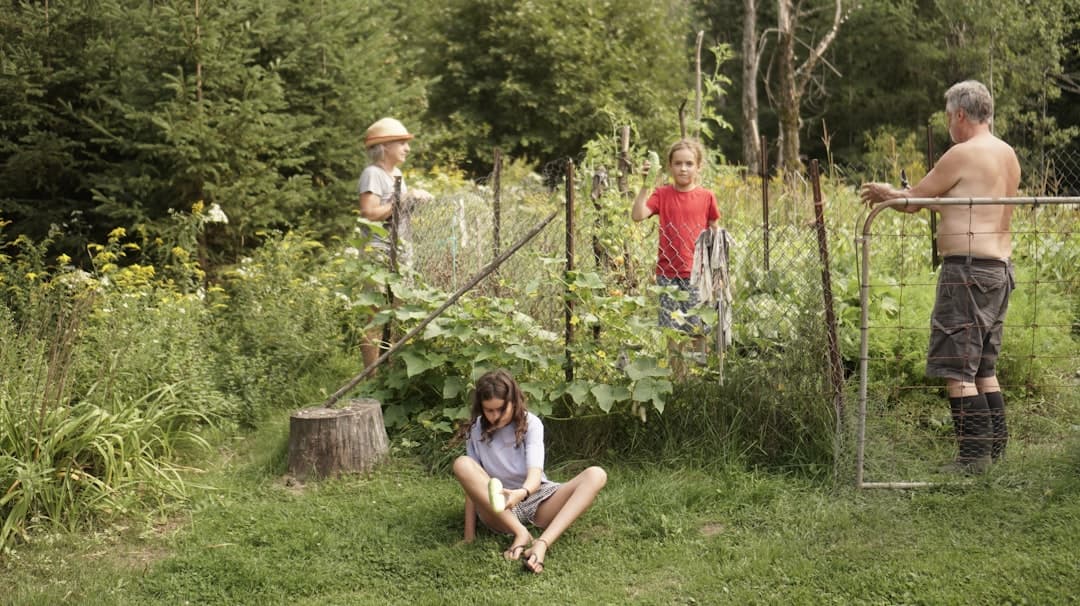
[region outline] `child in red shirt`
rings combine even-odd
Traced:
[[[667,167],[674,180],[674,184],[660,186],[649,195],[647,176],[651,167],[648,161],[643,164],[642,171],[646,178],[634,201],[631,216],[634,221],[639,222],[653,215],[659,215],[659,240],[656,270],[657,284],[661,286],[674,286],[690,295],[683,301],[678,301],[663,292],[660,297],[659,325],[676,328],[685,333],[694,335],[695,351],[704,354],[704,341],[701,319],[689,313],[698,302],[697,292],[690,283],[695,243],[701,232],[707,228],[716,229],[720,215],[714,193],[698,184],[705,151],[696,140],[683,139],[672,144],[667,153]],[[682,320],[671,317],[676,310],[683,314]]]

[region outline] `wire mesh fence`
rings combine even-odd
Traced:
[[[861,382],[857,482],[864,486],[896,487],[957,480],[958,476],[939,473],[941,464],[963,454],[962,447],[973,439],[964,431],[964,414],[950,409],[943,380],[925,378],[933,306],[941,296],[933,260],[928,217],[890,212],[877,216],[865,233],[866,277],[864,284]],[[1008,456],[998,459],[1000,474],[1020,470],[1029,457],[1053,457],[1068,441],[1077,407],[1080,354],[1075,341],[1080,332],[1080,280],[1074,272],[1080,257],[1080,206],[1075,198],[1019,200],[1013,213],[1011,228],[1015,284],[1009,303],[996,373],[1006,405]],[[978,325],[967,324],[937,328],[967,335]],[[983,289],[985,283],[953,284],[955,288]],[[995,426],[991,435],[978,437],[996,443],[1000,432]]]

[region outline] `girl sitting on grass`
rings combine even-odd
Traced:
[[[588,509],[606,482],[606,472],[599,466],[589,467],[565,484],[548,480],[543,470],[545,452],[542,421],[527,409],[523,392],[510,374],[502,369],[489,372],[478,378],[472,400],[471,420],[467,426],[466,455],[455,459],[453,471],[469,499],[473,502],[482,523],[494,531],[513,535],[513,541],[503,555],[508,560],[523,560],[524,569],[537,574],[543,572],[546,552],[572,522]],[[499,513],[493,510],[488,493],[488,481],[496,477],[502,482],[506,508]],[[526,525],[532,525],[542,529],[542,533],[534,539]]]

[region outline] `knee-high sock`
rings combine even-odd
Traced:
[[[982,393],[974,396],[950,398],[950,406],[954,413],[954,424],[959,420],[957,432],[959,452],[957,457],[958,461],[967,461],[987,457],[991,454],[992,438],[990,414],[986,396]]]
[[[984,393],[988,406],[993,440],[992,445],[991,454],[994,460],[997,460],[1004,456],[1009,434],[1007,428],[1004,399],[1001,391]]]

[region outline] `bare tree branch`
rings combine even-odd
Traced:
[[[795,76],[799,91],[805,91],[811,74],[817,63],[821,61],[825,52],[837,36],[840,26],[847,18],[842,5],[842,0],[835,0],[833,22],[829,30],[816,46],[811,49],[805,61],[796,69]]]

